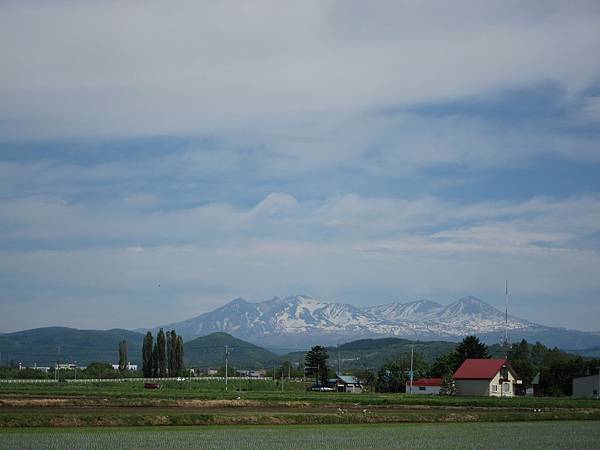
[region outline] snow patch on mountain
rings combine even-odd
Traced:
[[[460,337],[468,334],[496,332],[505,329],[505,314],[487,303],[474,297],[464,297],[445,306],[426,299],[406,303],[396,302],[363,308],[341,303],[325,302],[303,294],[282,298],[278,297],[262,302],[254,303],[238,298],[215,310],[185,321],[164,326],[165,329],[176,329],[178,333],[190,338],[220,331],[231,333],[241,338],[260,338],[266,336],[286,336],[308,334],[325,334],[331,336],[370,336],[387,335],[402,337],[421,337],[425,339],[433,337]],[[509,330],[518,330],[534,325],[528,321],[509,316],[507,325]]]

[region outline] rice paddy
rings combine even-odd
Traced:
[[[592,421],[572,422],[529,422],[505,423],[359,425],[277,426],[178,427],[106,428],[91,428],[14,429],[0,430],[0,449],[146,449],[151,448],[174,449],[295,449],[360,449],[364,448],[379,449],[413,448],[428,449],[495,449],[596,449],[600,447],[600,422]]]

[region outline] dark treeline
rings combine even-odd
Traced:
[[[143,364],[142,369],[144,376],[148,378],[153,377],[175,377],[182,376],[184,372],[184,365],[183,360],[184,356],[183,341],[182,337],[177,335],[175,330],[169,331],[165,334],[162,327],[157,334],[155,342],[151,332],[147,332],[143,342],[142,351]]]
[[[504,354],[523,382],[523,388],[531,387],[534,380],[538,383],[535,390],[536,395],[557,396],[572,395],[572,382],[573,378],[594,374],[600,364],[600,360],[585,358],[564,352],[557,348],[551,349],[538,342],[533,345],[524,340],[505,350]],[[454,351],[441,355],[429,366],[420,353],[415,353],[413,359],[414,379],[425,377],[435,377],[442,378],[442,392],[452,395],[454,386],[452,375],[467,358],[490,358],[490,349],[475,336],[466,336]],[[386,361],[376,372],[370,369],[352,371],[367,385],[378,392],[404,392],[406,384],[410,378],[410,354]]]

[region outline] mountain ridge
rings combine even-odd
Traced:
[[[560,345],[563,341],[568,348],[590,347],[600,344],[600,334],[544,326],[510,315],[505,324],[505,313],[474,296],[466,296],[444,305],[425,299],[408,302],[394,302],[360,308],[346,303],[322,301],[306,295],[294,295],[286,297],[274,297],[268,300],[252,302],[239,297],[213,310],[186,320],[156,327],[150,330],[175,328],[181,334],[188,339],[219,331],[227,332],[239,338],[268,348],[278,346],[283,342],[291,348],[317,344],[324,345],[336,344],[363,338],[396,337],[415,339],[456,341],[469,334],[479,335],[489,343],[497,343],[504,334],[507,325],[509,336],[523,336],[530,339],[544,338],[548,346]]]

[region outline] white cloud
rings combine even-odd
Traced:
[[[362,304],[427,296],[445,300],[468,293],[488,296],[499,279],[509,278],[520,298],[553,299],[575,296],[588,300],[600,291],[600,250],[580,243],[600,232],[600,197],[589,195],[561,199],[535,198],[521,202],[459,204],[433,197],[411,200],[370,198],[354,195],[330,198],[320,203],[300,202],[285,193],[273,193],[253,207],[243,208],[218,203],[181,211],[151,212],[112,210],[110,215],[55,201],[36,199],[2,204],[0,216],[19,223],[11,229],[5,225],[4,242],[23,241],[22,249],[4,250],[0,255],[0,272],[7,283],[3,297],[15,296],[28,303],[60,302],[82,292],[84,298],[131,295],[130,309],[124,312],[123,321],[137,326],[186,318],[177,310],[193,316],[239,294],[249,298],[266,298],[276,294],[288,294],[293,286],[320,296]],[[154,314],[137,315],[135,302],[148,297]],[[532,300],[519,306],[522,314],[536,321],[536,303]],[[368,291],[372,286],[377,288],[378,297],[346,296],[349,289]],[[174,299],[163,305],[156,290],[159,283],[162,294]],[[173,309],[173,302],[181,302],[183,310]],[[62,248],[52,249],[53,242],[62,242]],[[34,249],[28,249],[27,241],[37,242]],[[578,317],[580,325],[593,327]]]
[[[298,118],[317,112],[357,112],[388,104],[403,104],[460,97],[490,90],[553,80],[575,93],[598,79],[600,62],[594,57],[600,37],[600,14],[594,3],[563,4],[546,2],[509,8],[505,2],[451,4],[399,2],[383,2],[375,9],[344,2],[312,1],[295,4],[265,1],[245,3],[182,2],[175,6],[163,2],[128,3],[86,2],[3,2],[0,17],[0,52],[4,66],[0,78],[0,116],[7,124],[2,130],[3,136],[128,135],[134,134],[199,133],[246,128],[281,117]]]

